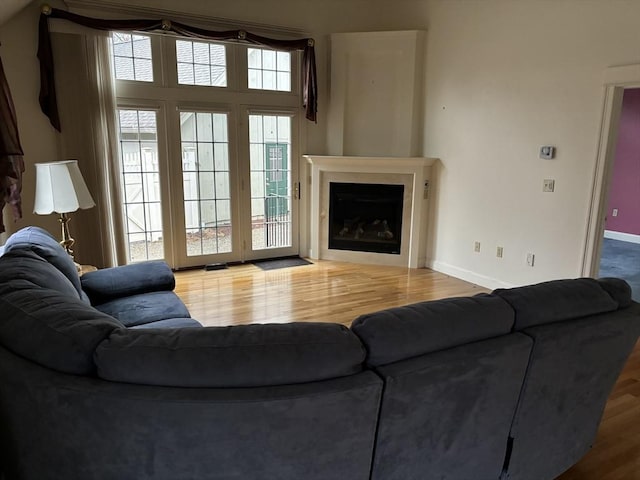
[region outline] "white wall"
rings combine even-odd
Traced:
[[[303,30],[313,34],[383,30],[418,29],[423,25],[425,5],[425,0],[246,0],[238,0],[212,3],[199,0],[182,0],[178,3],[174,0],[107,0],[102,3],[132,7],[139,6],[146,7],[151,6],[158,10],[174,11],[178,9],[193,14],[270,25],[276,25]],[[83,0],[75,0],[69,3],[78,3]]]
[[[437,210],[429,255],[437,269],[490,286],[513,285],[580,275],[603,101],[602,75],[606,67],[640,62],[639,2],[615,0],[544,0],[534,1],[502,0],[434,0],[429,2],[425,137],[424,155],[441,159],[436,196]],[[537,158],[540,145],[557,145],[557,157],[552,161]],[[542,193],[542,183],[545,178],[556,179],[555,193]],[[536,253],[534,268],[526,266],[526,252]],[[504,247],[504,259],[495,258],[497,245]],[[482,242],[481,253],[472,252],[474,241]]]
[[[332,155],[387,157],[410,157],[418,155],[422,148],[423,120],[422,98],[426,31],[403,30],[397,31],[332,34],[331,39],[331,95],[329,100],[327,134],[328,152]]]

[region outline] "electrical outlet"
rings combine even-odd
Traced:
[[[535,254],[533,253],[527,253],[527,260],[526,258],[527,264],[528,266],[533,267],[535,262]]]
[[[479,253],[480,251],[481,246],[480,242],[476,241],[474,244],[474,252]]]
[[[554,192],[555,184],[555,180],[551,179],[544,179],[543,184],[543,192]]]
[[[617,217],[618,215],[618,209],[616,208],[615,207],[612,211],[612,215],[613,217]]]
[[[503,247],[499,246],[498,246],[496,250],[496,254],[497,258],[502,258],[503,256]]]

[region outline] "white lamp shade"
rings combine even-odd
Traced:
[[[82,209],[88,209],[95,205],[79,169],[76,159],[62,161],[36,164],[36,189],[34,213],[44,215],[54,213],[67,213]]]

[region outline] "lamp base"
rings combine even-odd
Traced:
[[[71,257],[73,260],[73,250],[70,248],[74,245],[75,241],[69,234],[68,224],[70,217],[65,213],[61,213],[60,216],[59,221],[61,225],[61,231],[62,239],[59,243]]]

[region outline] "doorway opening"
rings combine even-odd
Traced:
[[[624,89],[615,144],[615,154],[613,159],[606,203],[606,210],[598,276],[622,278],[630,284],[634,300],[640,300],[640,88]]]
[[[622,116],[623,100],[627,90],[640,88],[640,64],[607,68],[604,73],[604,81],[605,93],[598,151],[593,180],[593,184],[581,275],[593,277],[611,275],[611,270],[601,269],[601,258],[609,253],[604,247],[609,239],[605,239],[605,232],[610,219],[616,218],[621,213],[619,208],[614,205],[610,205],[609,195],[612,190],[612,182],[616,157],[616,148],[618,143],[619,127]],[[618,208],[617,215],[613,218],[613,208]],[[619,272],[612,275],[623,278]],[[637,297],[640,291],[633,291]],[[628,258],[629,264],[634,261]]]

